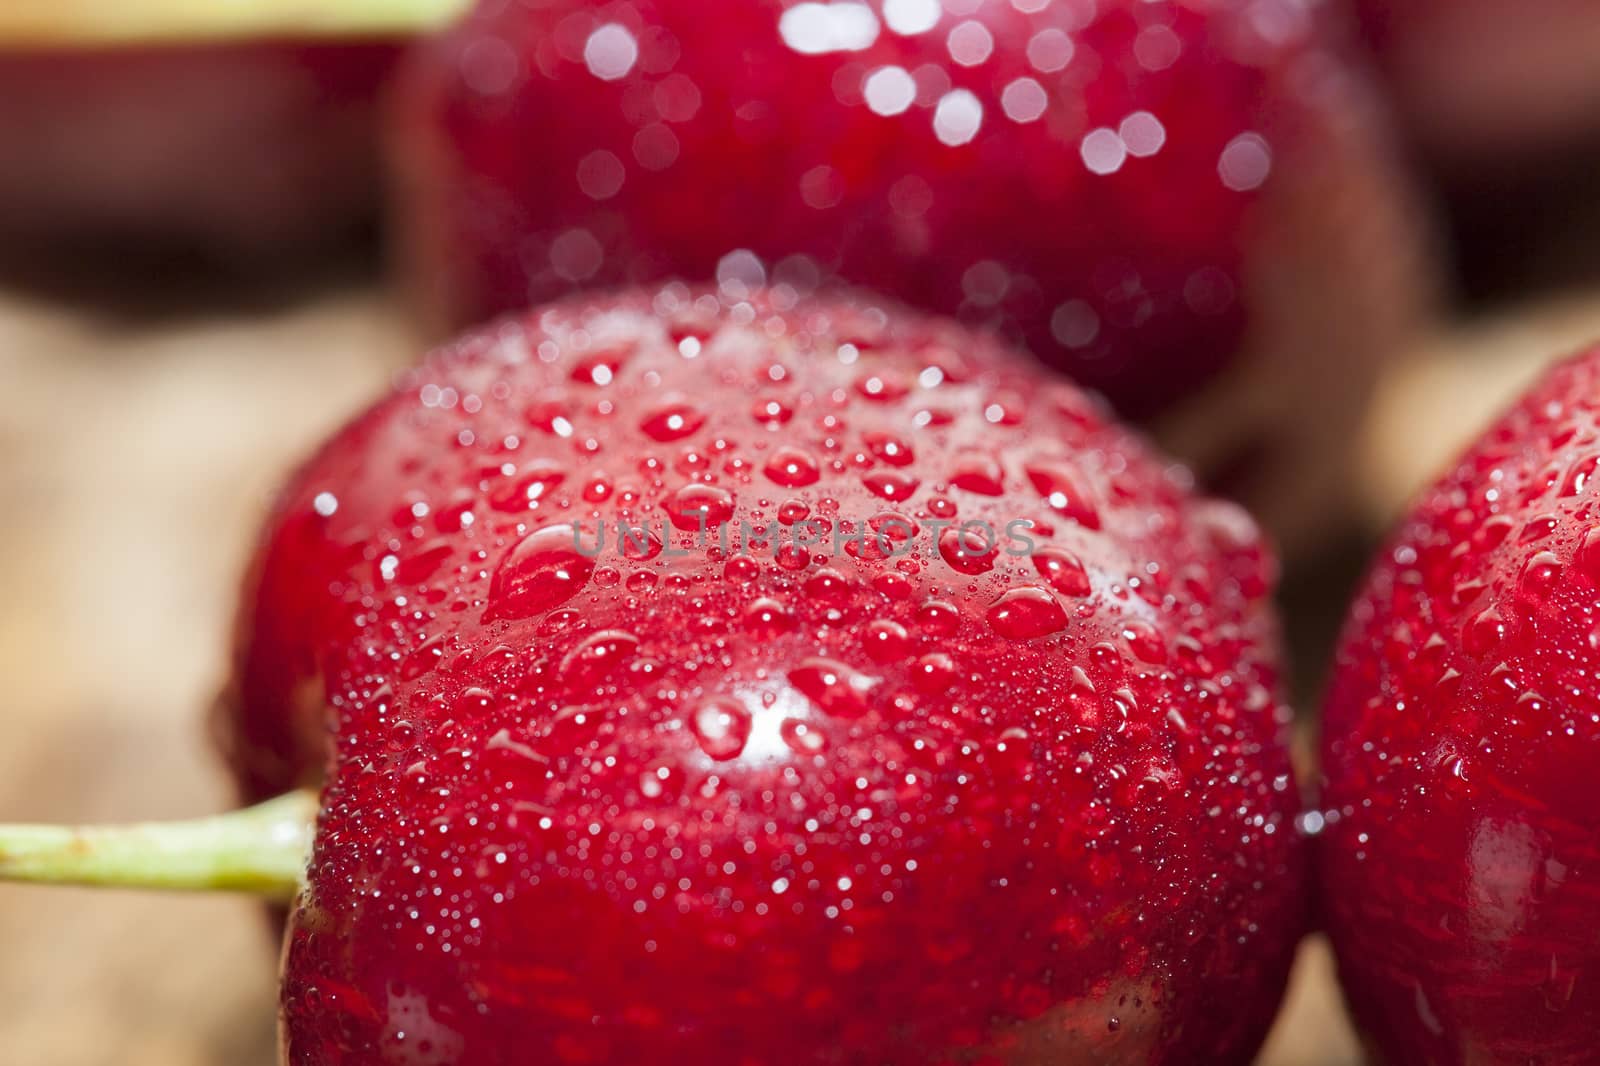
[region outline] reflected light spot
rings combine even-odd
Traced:
[[[1218,161],[1218,171],[1224,186],[1237,191],[1249,191],[1259,187],[1266,180],[1271,168],[1271,152],[1266,140],[1254,132],[1247,132],[1236,137],[1225,147]]]
[[[1116,131],[1103,127],[1091,131],[1083,139],[1080,146],[1080,154],[1085,165],[1091,172],[1100,175],[1113,174],[1121,168],[1127,157],[1127,147]]]
[[[1041,84],[1031,77],[1023,77],[1015,80],[1006,86],[1002,93],[1002,107],[1006,115],[1015,122],[1024,123],[1031,122],[1042,116],[1048,104],[1047,94]]]
[[[1058,305],[1051,317],[1051,331],[1056,340],[1067,347],[1076,349],[1084,347],[1093,342],[1099,331],[1099,319],[1095,311],[1083,300],[1070,300]]]
[[[903,35],[914,35],[926,32],[937,24],[941,16],[940,0],[885,0],[883,7],[884,20],[893,32]]]
[[[590,152],[580,162],[577,169],[577,180],[582,191],[592,199],[603,200],[614,196],[621,188],[625,180],[625,170],[621,161],[612,153],[603,149]]]
[[[638,59],[638,44],[632,33],[619,23],[607,23],[594,30],[587,39],[584,48],[584,61],[590,73],[602,80],[610,81],[620,79],[629,73]]]
[[[744,299],[753,291],[764,286],[766,282],[766,271],[762,260],[750,249],[737,249],[720,258],[716,270],[716,279],[724,294],[734,299]]]
[[[830,3],[805,2],[786,9],[780,17],[779,32],[785,43],[795,51],[810,55],[862,50],[872,45],[879,33],[879,22],[872,9],[865,4],[836,0]]]
[[[633,153],[638,163],[648,170],[659,171],[671,166],[678,158],[680,146],[676,133],[662,123],[653,123],[640,129],[635,135],[633,141]]]
[[[939,101],[936,108],[933,123],[936,136],[944,144],[954,146],[966,144],[974,138],[982,124],[983,108],[981,101],[969,90],[959,89],[945,94]]]
[[[1152,25],[1142,30],[1135,39],[1133,47],[1134,57],[1141,67],[1152,72],[1167,69],[1178,59],[1182,49],[1181,39],[1170,27],[1163,25]]]
[[[880,67],[867,76],[866,85],[862,85],[861,92],[870,108],[879,115],[899,115],[917,98],[917,84],[905,67]]]
[[[1156,154],[1164,145],[1166,138],[1165,128],[1155,116],[1147,111],[1136,111],[1124,118],[1117,131],[1128,153],[1136,157],[1145,158]]]
[[[869,109],[880,115],[890,116],[902,113],[910,107],[916,96],[916,83],[908,71],[898,66],[880,67],[868,75],[863,86],[863,95]]]
[[[1037,33],[1029,40],[1026,51],[1029,62],[1036,70],[1047,73],[1059,71],[1069,64],[1076,49],[1070,37],[1063,31],[1057,28],[1048,28]]]
[[[960,23],[951,30],[947,40],[947,48],[953,60],[963,66],[977,66],[989,58],[994,48],[994,40],[988,29],[980,22],[972,19]]]

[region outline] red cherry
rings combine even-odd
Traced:
[[[1424,147],[1465,183],[1471,169],[1502,175],[1546,164],[1574,150],[1593,145],[1600,132],[1593,109],[1600,100],[1600,74],[1593,60],[1597,31],[1593,8],[1583,0],[1527,0],[1513,8],[1491,0],[1358,0],[1365,31],[1392,86],[1398,108]]]
[[[60,244],[123,239],[149,250],[199,252],[233,267],[347,239],[372,216],[378,183],[376,100],[402,49],[398,43],[357,39],[352,42],[300,43],[278,40],[176,43],[150,46],[25,49],[0,47],[0,142],[10,146],[0,154],[0,241],[55,250]]]
[[[804,0],[653,0],[640,4],[562,0],[531,5],[487,1],[463,25],[420,49],[399,92],[402,252],[421,302],[455,328],[584,286],[680,276],[806,292],[831,274],[933,310],[1006,327],[1039,356],[1138,415],[1162,409],[1235,360],[1250,318],[1267,334],[1289,321],[1303,332],[1255,340],[1290,362],[1328,340],[1314,313],[1286,313],[1311,298],[1345,332],[1352,317],[1383,334],[1388,316],[1344,301],[1370,282],[1386,309],[1412,287],[1370,274],[1375,255],[1391,261],[1395,211],[1373,206],[1367,193],[1383,159],[1359,85],[1336,56],[1339,35],[1292,0],[1175,4],[1128,0]],[[1330,346],[1340,383],[1352,378],[1351,355],[1374,347],[1363,341]],[[906,383],[860,376],[852,386],[884,400]]]
[[[1600,349],[1554,370],[1425,494],[1383,553],[1352,610],[1326,707],[1321,845],[1328,922],[1351,1007],[1374,1047],[1387,1062],[1578,1062],[1591,1058],[1600,992],[1583,977],[1600,963],[1594,916],[1600,893],[1600,817],[1592,800],[1600,763],[1600,696],[1593,680],[1600,661],[1600,605],[1590,549],[1597,513],[1596,487],[1585,479],[1600,451]]]
[[[784,292],[732,296],[672,287],[548,306],[442,349],[324,448],[283,495],[249,585],[232,710],[220,721],[247,792],[264,793],[328,774],[308,888],[291,919],[283,995],[286,1062],[347,1066],[422,1062],[740,1064],[1248,1060],[1272,1019],[1301,923],[1303,888],[1268,585],[1239,581],[1240,559],[1260,547],[1246,521],[1221,522],[1171,466],[1065,386],[1041,385],[988,336],[861,299],[799,300]],[[1099,526],[1023,527],[1053,561],[1039,570],[1007,523],[1045,507],[1024,470],[1041,453],[1098,501]],[[1011,494],[962,493],[953,518],[933,515],[938,486],[981,445]],[[538,459],[569,475],[514,515],[486,505],[501,484]],[[717,501],[717,524],[684,530],[676,462],[686,451],[713,457],[691,483]],[[665,393],[692,395],[703,423],[686,437],[661,442],[646,428]],[[983,570],[950,562],[938,536],[955,522],[997,533]],[[779,487],[766,476],[770,456],[798,448],[820,458],[814,483]],[[908,473],[917,483],[889,516],[861,471]],[[964,381],[923,373],[938,350],[969,352],[977,369]],[[848,387],[864,370],[909,384],[903,397],[870,399]],[[469,501],[476,520],[433,529],[413,509]],[[570,373],[600,349],[630,353],[604,382]],[[560,405],[569,433],[555,438],[529,425],[535,399]],[[985,400],[1004,391],[1034,398],[1012,421],[988,421]],[[660,542],[648,559],[617,550],[618,527],[648,529]],[[797,412],[789,423],[751,421],[755,392]],[[599,501],[581,495],[591,470],[607,470],[617,490]],[[704,341],[692,355],[674,338],[691,315]],[[1189,654],[1138,655],[1126,634]],[[953,413],[946,426],[918,428],[930,404]],[[443,550],[421,576],[406,577],[411,558]],[[881,460],[868,441],[902,441]]]

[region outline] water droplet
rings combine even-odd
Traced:
[[[910,446],[901,438],[891,433],[879,431],[872,431],[863,434],[863,441],[871,454],[881,461],[893,466],[900,467],[910,465],[914,460],[914,454]]]
[[[808,596],[817,601],[838,606],[848,603],[852,595],[852,582],[836,569],[829,567],[817,571],[805,584],[804,589]]]
[[[1560,491],[1560,497],[1573,497],[1581,494],[1593,479],[1600,466],[1600,454],[1583,458],[1574,463],[1563,480]]]
[[[531,533],[509,551],[497,569],[491,581],[485,620],[521,618],[541,613],[568,601],[585,587],[594,569],[594,561],[576,550],[578,531],[570,524],[558,524]]]
[[[1489,607],[1472,618],[1465,626],[1463,632],[1463,648],[1474,657],[1481,657],[1501,644],[1506,634],[1505,619],[1495,607]]]
[[[898,511],[884,510],[875,514],[868,519],[868,525],[885,552],[896,552],[920,534],[920,527],[916,521],[909,516]]]
[[[1087,573],[1080,560],[1070,552],[1060,548],[1048,547],[1036,551],[1032,557],[1033,565],[1041,577],[1057,592],[1063,595],[1081,598],[1090,594],[1092,587]]]
[[[633,656],[640,641],[634,634],[621,630],[606,630],[595,633],[584,640],[563,658],[560,668],[564,681],[570,685],[581,687],[595,684]]]
[[[793,417],[794,413],[793,407],[781,399],[769,397],[755,401],[751,410],[752,417],[758,422],[772,426],[787,424]]]
[[[1541,601],[1547,598],[1559,580],[1564,569],[1562,561],[1553,552],[1541,551],[1530,557],[1524,565],[1518,577],[1518,589],[1520,594],[1530,600]]]
[[[902,501],[909,498],[920,484],[919,479],[907,474],[891,470],[881,470],[868,473],[863,479],[863,483],[869,491],[881,498],[891,501]]]
[[[949,480],[954,487],[985,496],[1001,496],[1004,491],[1003,473],[999,462],[991,456],[971,455],[959,461]]]
[[[550,490],[562,483],[565,478],[565,471],[553,462],[540,460],[526,466],[514,480],[493,492],[488,501],[494,510],[504,513],[518,513],[537,506]]]
[[[403,660],[398,672],[401,680],[415,680],[430,672],[440,664],[444,654],[442,637],[435,637],[422,643]]]
[[[690,727],[704,753],[714,760],[734,759],[742,753],[750,735],[752,727],[751,715],[742,705],[732,699],[718,698],[703,702],[691,716]]]
[[[868,656],[877,662],[884,663],[903,659],[912,647],[912,642],[909,634],[905,627],[891,620],[880,619],[872,622],[867,626],[865,636],[865,648]]]
[[[836,717],[853,718],[863,715],[870,708],[866,697],[875,685],[876,681],[835,660],[824,658],[807,658],[786,675],[793,686],[825,712]]]
[[[568,417],[565,405],[559,400],[549,399],[534,402],[525,409],[524,416],[528,424],[551,435],[566,438],[572,437],[574,430],[573,425]]]
[[[920,627],[929,635],[949,635],[954,633],[959,625],[960,615],[958,608],[949,602],[936,600],[929,600],[921,605],[916,612],[916,619]]]
[[[1148,622],[1141,619],[1135,619],[1126,623],[1122,631],[1122,636],[1132,654],[1144,662],[1152,664],[1161,664],[1167,662],[1168,652],[1164,641],[1158,630]]]
[[[790,499],[783,502],[778,508],[778,519],[781,524],[791,526],[808,518],[811,512],[811,507],[805,501],[798,499]]]
[[[648,561],[658,556],[663,549],[662,539],[648,525],[633,525],[619,521],[615,529],[616,542],[624,558],[631,561],[639,562]]]
[[[939,553],[946,563],[959,572],[971,575],[987,572],[992,569],[999,552],[999,543],[992,530],[975,523],[969,523],[962,526],[946,528],[940,535],[938,541]]]
[[[755,580],[760,576],[761,570],[760,564],[754,559],[746,555],[738,555],[729,559],[724,566],[723,573],[724,579],[730,582],[740,584],[748,583]]]
[[[1024,586],[1006,591],[988,609],[987,618],[991,627],[1002,636],[1012,639],[1029,639],[1061,631],[1067,624],[1066,612],[1047,589],[1035,586]]]
[[[663,504],[674,526],[681,530],[693,532],[713,529],[730,521],[734,512],[734,497],[729,491],[718,486],[692,483],[680,489]]]
[[[901,399],[909,393],[909,387],[898,378],[875,373],[869,373],[858,378],[855,383],[855,390],[863,397],[874,402],[887,403]]]
[[[436,512],[434,518],[436,528],[442,533],[454,533],[470,527],[474,524],[473,499],[459,499]]]
[[[1098,512],[1076,472],[1059,463],[1036,463],[1028,466],[1025,471],[1031,483],[1053,509],[1088,529],[1099,529],[1101,524]]]
[[[1593,582],[1600,585],[1600,526],[1586,531],[1574,556],[1574,562],[1581,572]]]
[[[684,400],[674,400],[665,403],[654,410],[641,421],[640,428],[651,438],[660,442],[670,442],[694,434],[702,427],[706,419],[705,413]]]
[[[631,353],[631,349],[609,348],[587,354],[575,363],[571,376],[574,381],[600,386],[610,385]],[[567,436],[571,433],[570,423],[566,427],[566,432],[562,433],[559,421],[551,427],[560,435]]]
[[[820,467],[815,457],[803,449],[785,446],[774,451],[763,469],[766,476],[775,483],[787,487],[801,487],[815,483],[820,478]]]
[[[871,584],[874,590],[892,600],[903,600],[909,597],[914,590],[912,583],[907,577],[900,573],[890,571],[878,575],[872,579]]]
[[[783,569],[791,572],[805,569],[812,562],[808,551],[794,543],[783,544],[775,553],[774,557],[779,566]]]
[[[954,659],[948,654],[941,652],[934,652],[920,656],[912,667],[911,675],[913,686],[925,693],[938,693],[946,691],[958,680],[959,672]]]
[[[780,725],[780,735],[785,744],[795,753],[804,756],[819,754],[827,748],[827,737],[815,723],[795,718],[786,718]]]
[[[794,617],[778,600],[768,597],[761,597],[751,602],[744,610],[741,617],[745,629],[753,635],[759,637],[770,637],[775,636],[792,628],[794,624]]]

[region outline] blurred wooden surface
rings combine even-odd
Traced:
[[[271,490],[290,464],[383,385],[407,348],[380,297],[359,290],[283,307],[146,315],[124,307],[108,312],[0,291],[0,675],[8,680],[0,711],[0,820],[99,821],[173,817],[221,809],[230,799],[199,722],[220,683],[237,577]],[[249,902],[0,886],[0,1064],[26,1066],[269,1066],[274,1060],[275,949],[258,908]],[[1285,1011],[1262,1062],[1271,1066],[1354,1066],[1360,1058],[1340,1010],[1327,949],[1315,940],[1304,949]]]
[[[1449,463],[1553,362],[1600,342],[1600,291],[1573,290],[1441,328],[1408,359],[1391,368],[1371,410],[1361,447],[1360,468],[1371,527],[1383,530],[1396,520],[1413,493],[1442,473]]]
[[[0,820],[100,820],[171,817],[221,809],[230,799],[201,727],[201,714],[221,684],[236,581],[269,495],[285,468],[384,384],[402,344],[377,298],[360,293],[315,300],[306,306],[186,316],[96,313],[0,292],[0,675],[8,679],[0,708]],[[260,1066],[274,1062],[274,947],[259,909],[247,901],[0,886],[0,1063],[19,1066]]]

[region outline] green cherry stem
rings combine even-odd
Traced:
[[[0,881],[191,891],[241,892],[284,902],[292,901],[304,882],[318,803],[316,793],[299,790],[249,808],[189,821],[87,827],[0,825]]]

